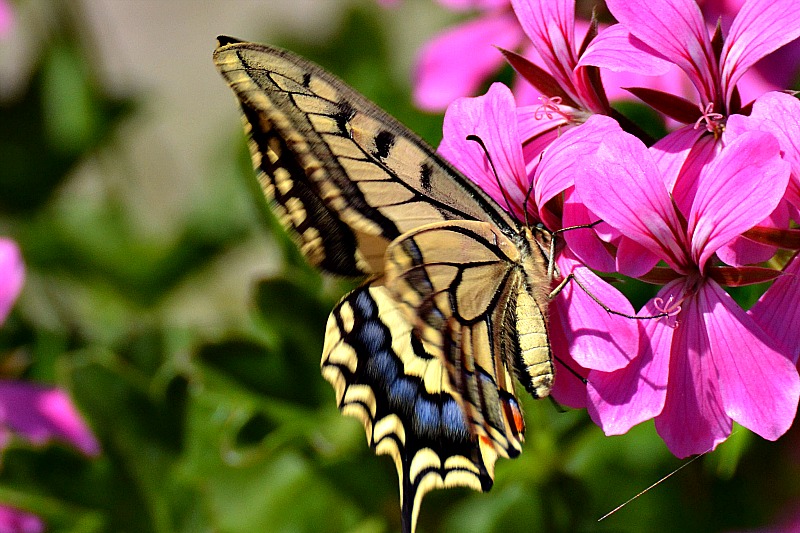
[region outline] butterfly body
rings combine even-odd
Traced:
[[[309,261],[328,273],[369,279],[337,303],[328,320],[322,358],[322,375],[333,385],[341,413],[359,418],[376,453],[390,455],[399,469],[403,531],[413,531],[423,494],[436,487],[466,486],[485,491],[491,487],[496,458],[520,454],[525,422],[514,389],[514,375],[534,397],[548,396],[555,375],[547,334],[549,236],[520,224],[412,132],[322,68],[281,49],[221,37],[213,60],[239,99],[261,188]]]

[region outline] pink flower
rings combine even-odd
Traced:
[[[66,393],[58,389],[43,387],[35,384],[16,381],[0,380],[0,443],[6,443],[9,437],[8,431],[13,431],[34,444],[42,445],[53,439],[59,439],[69,442],[88,455],[97,455],[100,451],[99,445],[89,429],[82,420]],[[13,241],[0,238],[0,324],[4,321],[21,290],[24,278],[24,267],[19,249]]]
[[[34,515],[10,506],[0,505],[0,533],[42,533],[45,529],[44,524],[40,518]]]
[[[94,456],[100,454],[100,446],[83,420],[67,394],[60,389],[43,387],[36,384],[16,381],[0,381],[0,425],[18,434],[35,445],[43,445],[55,439],[62,440],[70,443],[87,455]]]
[[[6,37],[11,31],[14,25],[14,14],[11,6],[7,0],[0,0],[0,39]]]
[[[668,320],[642,320],[639,351],[629,366],[612,372],[593,370],[588,377],[589,413],[607,434],[621,434],[639,422],[654,417],[657,430],[673,453],[680,457],[708,451],[730,435],[732,420],[770,440],[775,440],[791,426],[800,396],[800,378],[788,354],[719,285],[730,279],[731,267],[718,266],[713,260],[715,251],[768,216],[781,201],[789,176],[789,164],[781,159],[778,143],[773,136],[760,132],[747,132],[726,143],[717,156],[705,165],[687,165],[685,170],[696,184],[688,216],[681,215],[672,200],[671,161],[646,148],[638,139],[621,131],[606,134],[596,154],[583,158],[575,175],[575,187],[588,208],[624,236],[617,251],[618,262],[638,262],[637,270],[647,271],[661,259],[669,266],[663,279],[670,280],[644,308],[644,314],[671,313]]]
[[[750,0],[745,3],[731,25],[729,33],[724,39],[719,56],[715,53],[703,15],[694,0],[607,0],[608,8],[630,36],[627,40],[617,39],[614,46],[606,46],[602,57],[595,57],[591,64],[618,69],[630,68],[630,62],[624,58],[632,51],[645,52],[651,57],[639,64],[639,68],[661,68],[663,60],[674,63],[687,75],[697,91],[700,102],[699,108],[676,96],[651,95],[638,95],[673,118],[685,123],[690,123],[700,118],[711,131],[718,130],[725,116],[739,111],[741,106],[736,88],[737,83],[748,69],[765,56],[800,36],[800,10],[796,9],[794,0],[778,0],[774,1]]]
[[[754,67],[744,74],[737,84],[743,103],[752,101],[765,92],[784,89],[790,87],[800,70],[800,41],[793,41],[768,55],[756,63]],[[699,3],[707,21],[714,23],[720,21],[724,33],[728,34],[733,21],[745,2],[744,0],[704,0]]]
[[[572,128],[557,138],[533,164],[526,160],[523,149],[521,127],[530,128],[530,109],[516,109],[513,96],[507,86],[497,83],[492,85],[484,97],[458,99],[448,108],[444,123],[444,138],[438,151],[522,223],[530,226],[542,222],[551,231],[561,229],[560,196],[574,185],[574,161],[582,155],[594,152],[605,131],[617,124],[607,117],[598,117],[596,130],[586,130],[581,127]],[[610,371],[627,366],[639,342],[635,321],[608,313],[574,283],[568,283],[551,303],[551,343],[556,359],[579,371],[581,367],[601,368]],[[595,296],[616,311],[633,314],[632,307],[624,296],[580,263],[563,243],[557,249],[555,261],[562,280],[571,273]],[[585,404],[585,386],[562,367],[553,393],[561,403],[579,408]],[[476,142],[466,138],[471,135],[479,137],[486,147],[486,151]],[[590,131],[595,131],[591,137],[583,134]]]
[[[24,267],[20,252],[14,241],[0,237],[0,326],[4,322],[8,315],[23,286],[24,280]]]
[[[475,94],[488,77],[498,72],[504,63],[503,55],[494,47],[514,49],[521,45],[524,35],[509,7],[509,0],[489,2],[452,1],[443,3],[452,8],[474,7],[480,10],[477,18],[447,30],[424,45],[419,54],[415,68],[413,97],[417,106],[427,111],[441,111],[457,98]]]

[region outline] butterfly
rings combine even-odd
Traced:
[[[407,128],[324,69],[292,53],[272,47],[219,36],[213,61],[239,100],[255,169],[263,192],[309,262],[329,274],[367,279],[337,304],[327,322],[321,366],[322,374],[333,386],[341,413],[360,419],[374,452],[391,456],[399,474],[402,531],[414,532],[423,495],[432,489],[460,486],[486,491],[492,486],[496,458],[518,456],[526,427],[515,389],[515,378],[536,398],[549,396],[555,373],[548,337],[550,234],[521,224]]]

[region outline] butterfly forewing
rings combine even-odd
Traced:
[[[301,249],[311,262],[332,273],[355,276],[382,271],[383,252],[388,243],[406,231],[428,223],[454,219],[483,220],[498,224],[507,232],[512,232],[516,225],[496,204],[439,157],[429,146],[397,121],[323,69],[289,52],[261,45],[220,38],[220,46],[214,53],[215,63],[239,98],[251,140],[251,151],[265,195],[277,204],[283,221],[299,238]]]
[[[463,486],[485,491],[492,485],[495,457],[518,455],[525,427],[514,389],[514,372],[535,397],[548,395],[553,377],[546,327],[547,261],[528,230],[520,227],[494,201],[442,159],[416,135],[325,70],[287,51],[221,37],[213,59],[240,101],[254,164],[261,186],[309,262],[330,273],[349,276],[371,276],[371,280],[345,297],[330,314],[321,370],[334,387],[341,411],[362,421],[370,444],[377,453],[392,456],[400,477],[403,533],[413,532],[422,496],[433,488]]]

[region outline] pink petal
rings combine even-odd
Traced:
[[[787,189],[787,200],[800,207],[800,101],[795,97],[781,92],[770,92],[759,97],[754,103],[752,112],[749,117],[741,115],[732,115],[727,122],[724,137],[727,143],[729,138],[735,137],[747,131],[762,131],[770,133],[776,137],[783,152],[783,158],[791,164],[792,174],[790,185]]]
[[[766,55],[784,45],[800,37],[800,11],[795,0],[750,0],[744,4],[735,19],[722,49],[722,87],[726,102],[729,102],[736,83],[743,73]]]
[[[535,202],[541,212],[550,200],[568,188],[573,186],[576,171],[575,162],[581,158],[595,153],[606,135],[623,132],[618,123],[613,119],[600,115],[593,115],[583,125],[566,130],[560,137],[555,140],[545,152],[534,176],[534,194]]]
[[[609,249],[608,243],[600,238],[595,228],[589,229],[574,229],[562,232],[567,245],[579,260],[587,267],[604,272],[616,272],[616,261]],[[582,202],[576,190],[572,188],[566,193],[563,209],[563,228],[570,228],[589,224],[598,220],[597,216],[592,213]]]
[[[557,266],[563,278],[572,273],[576,279],[567,283],[555,298],[554,304],[550,306],[551,314],[559,314],[559,322],[564,325],[570,354],[581,367],[608,372],[627,366],[636,352],[639,341],[636,320],[609,313],[602,308],[598,301],[612,310],[634,316],[634,309],[624,295],[579,263],[569,250],[565,249],[557,259]]]
[[[10,33],[14,25],[14,19],[15,19],[13,10],[10,4],[7,0],[0,0],[0,39],[2,39]]]
[[[688,230],[692,243],[692,256],[702,271],[707,260],[722,246],[728,243],[736,236],[749,229],[768,216],[776,207],[784,194],[789,177],[790,165],[781,159],[778,142],[772,135],[760,132],[749,132],[736,138],[729,144],[701,171],[698,181],[697,192],[688,221]]]
[[[0,238],[0,325],[5,321],[13,305],[20,293],[24,282],[25,272],[24,265],[20,251],[15,242],[9,239],[4,238]]]
[[[0,420],[5,425],[35,444],[41,445],[53,439],[60,439],[71,443],[85,454],[94,456],[100,453],[99,444],[85,424],[66,393],[58,389],[47,389],[31,383],[8,381],[0,381]]]
[[[795,40],[773,52],[760,61],[743,75],[736,85],[742,97],[742,102],[750,102],[766,92],[785,89],[792,86],[792,82],[800,71],[800,40]]]
[[[668,191],[673,191],[676,182],[693,148],[705,133],[704,129],[689,127],[682,127],[665,136],[650,147],[650,151],[663,178]],[[688,214],[688,205],[686,212]]]
[[[600,31],[597,37],[593,39],[579,60],[578,67],[593,65],[601,68],[602,82],[608,99],[612,101],[625,100],[633,101],[637,99],[626,89],[631,88],[647,88],[677,95],[695,95],[694,90],[685,74],[673,63],[664,60],[654,50],[632,35],[621,24],[616,24]]]
[[[529,185],[518,131],[516,110],[513,96],[508,88],[502,84],[495,82],[484,96],[458,99],[448,107],[443,126],[444,135],[439,152],[506,209],[507,205],[503,192],[509,197],[514,216],[524,221],[522,208]],[[470,135],[475,135],[482,140],[494,166],[493,171],[483,148],[475,141],[466,139]],[[501,191],[498,179],[503,186]]]
[[[800,353],[800,305],[796,305],[800,298],[800,256],[796,256],[784,269],[784,274],[776,280],[751,308],[748,313],[754,320],[792,362],[796,364]]]
[[[701,128],[695,129],[691,126],[684,126],[669,134],[650,149],[657,158],[657,164],[662,171],[670,174],[664,176],[664,180],[672,194],[673,200],[679,211],[684,217],[688,217],[695,197],[698,185],[698,176],[706,165],[714,158],[721,147],[714,137]],[[667,156],[666,147],[671,144],[670,149],[680,151]],[[696,139],[693,144],[688,146],[688,152],[685,148],[692,138]],[[694,132],[701,132],[695,136]]]
[[[756,324],[720,286],[713,282],[707,282],[698,294],[699,307],[705,311],[704,318],[714,362],[718,371],[720,392],[726,414],[743,426],[769,440],[775,440],[787,431],[794,420],[800,395],[800,378],[793,363],[774,348],[773,344]]]
[[[571,356],[564,326],[560,322],[559,313],[551,313],[549,321],[549,333],[552,352],[555,360],[556,372],[556,378],[551,393],[554,399],[561,404],[574,409],[581,409],[586,407],[586,384],[577,377],[574,373],[584,376],[588,374],[588,370],[582,368]]]
[[[594,371],[589,374],[587,392],[589,401],[587,407],[592,420],[601,427],[606,435],[617,435],[626,433],[632,426],[659,415],[663,409],[666,396],[669,370],[670,348],[675,330],[660,319],[638,321],[640,333],[637,355],[628,366],[614,372],[602,372]],[[659,296],[664,298],[683,287],[681,283],[674,283],[665,287],[660,291]],[[640,314],[651,315],[658,312],[652,300],[641,310]]]
[[[620,273],[635,278],[639,277],[650,271],[660,260],[659,256],[637,242],[627,237],[622,237],[619,241],[617,252],[615,270]]]
[[[717,67],[703,16],[694,0],[652,0],[642,1],[620,0],[608,0],[607,5],[612,14],[629,32],[656,51],[659,56],[676,64],[687,74],[706,102],[714,100]]]
[[[587,66],[591,65],[611,70],[617,72],[624,72],[650,76],[664,75],[672,68],[672,63],[659,57],[655,51],[643,42],[634,36],[621,24],[615,24],[601,31],[591,42],[578,61],[578,66]]]
[[[415,102],[420,108],[431,111],[441,111],[457,98],[475,94],[486,79],[499,70],[504,63],[503,55],[494,47],[513,49],[520,45],[524,35],[512,13],[498,12],[489,14],[449,30],[430,41],[423,47],[418,58],[415,70],[414,95]]]
[[[635,240],[675,268],[686,263],[685,242],[679,219],[651,155],[640,140],[627,133],[607,134],[595,155],[585,157],[578,161],[575,176],[575,186],[582,200],[596,215],[626,236]]]
[[[0,505],[0,533],[43,533],[45,530],[45,524],[38,516],[6,505]]]
[[[693,296],[683,301],[673,339],[667,395],[663,411],[656,419],[656,429],[672,453],[680,458],[712,450],[730,434],[732,426],[730,417],[723,410],[718,373],[713,360],[702,314],[712,310],[700,306]]]
[[[575,22],[574,11],[574,0],[512,0],[512,5],[520,24],[543,60],[548,70],[570,96],[577,101],[581,101],[575,91],[572,80],[572,73],[577,63],[576,51],[573,44],[575,40],[574,33]]]
[[[777,251],[776,247],[758,243],[742,237],[736,237],[730,243],[719,248],[716,253],[718,258],[728,265],[735,266],[740,266],[768,261]],[[755,225],[762,227],[781,228],[789,228],[789,212],[788,205],[785,201],[781,201],[776,209],[765,219]]]

